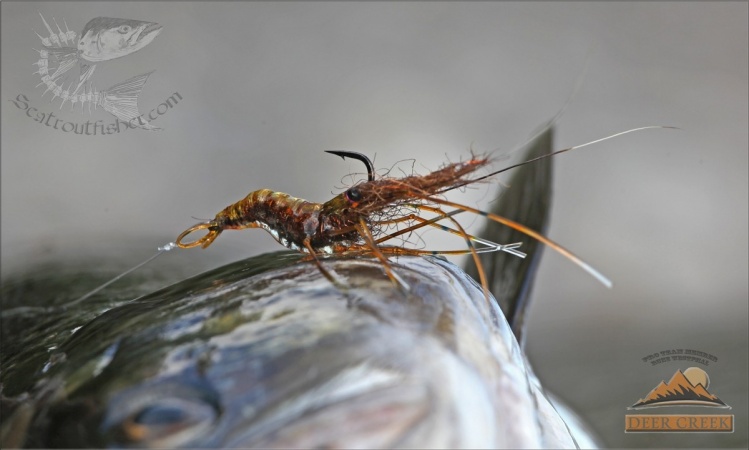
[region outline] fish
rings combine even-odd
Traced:
[[[3,416],[4,428],[16,431],[25,424],[26,447],[250,447],[273,448],[322,447],[435,447],[548,448],[575,447],[575,440],[534,377],[499,307],[487,308],[482,289],[456,266],[438,258],[401,257],[392,265],[412,288],[408,295],[394,288],[375,259],[329,258],[324,264],[349,282],[345,292],[330,284],[311,263],[299,262],[300,254],[280,251],[236,262],[113,307],[82,324],[37,366],[47,366],[42,383],[33,384],[25,399]],[[7,395],[18,397],[13,388],[25,372],[5,364],[3,382]]]
[[[43,22],[49,34],[46,38],[37,33],[43,45],[42,49],[38,50],[39,58],[34,64],[39,68],[34,73],[40,75],[41,81],[37,86],[45,85],[46,89],[42,96],[51,91],[53,95],[50,103],[58,97],[62,99],[60,110],[66,102],[70,102],[72,111],[76,103],[80,103],[82,109],[86,104],[91,112],[91,106],[102,108],[120,120],[147,130],[156,130],[157,128],[140,118],[137,102],[140,94],[151,72],[136,76],[98,92],[90,82],[97,63],[124,57],[142,49],[153,41],[161,32],[163,27],[157,23],[137,20],[102,17],[94,18],[87,23],[79,35],[69,29],[66,22],[64,32],[53,18],[59,32],[54,32],[52,28],[40,13]],[[77,64],[79,68],[79,77],[64,88],[67,73]]]
[[[102,17],[98,17],[91,20],[85,25],[78,41],[77,48],[80,53],[80,59],[91,62],[100,62],[126,56],[139,50],[151,43],[162,30],[162,26],[156,23],[137,20]]]
[[[284,251],[255,256],[153,290],[140,279],[125,285],[113,285],[70,308],[64,306],[98,282],[93,279],[61,296],[62,279],[49,294],[58,307],[43,311],[17,310],[43,304],[23,282],[3,296],[2,325],[13,324],[28,335],[26,348],[11,336],[3,336],[10,349],[0,362],[4,414],[0,422],[0,442],[4,447],[138,447],[385,448],[404,447],[437,448],[571,448],[595,445],[595,436],[545,390],[534,373],[499,302],[487,303],[481,286],[457,266],[439,257],[396,257],[391,264],[411,289],[395,289],[376,258],[324,257],[326,267],[347,283],[344,288],[332,285],[314,265],[297,252]],[[522,286],[535,269],[530,265],[515,272]],[[525,307],[513,306],[523,295],[504,296],[503,304],[517,310]],[[535,178],[526,176],[510,180],[513,188],[522,189],[521,181]]]

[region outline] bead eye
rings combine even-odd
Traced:
[[[118,31],[119,33],[124,34],[129,33],[132,29],[133,28],[128,25],[121,25],[118,29]]]
[[[355,187],[351,188],[346,191],[346,196],[349,201],[353,202],[357,202],[361,201],[362,197],[361,193],[359,189]]]

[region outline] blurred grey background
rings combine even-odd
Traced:
[[[647,130],[556,158],[554,211],[549,236],[576,252],[614,280],[614,290],[605,289],[562,257],[547,251],[538,276],[529,321],[527,351],[542,381],[586,417],[607,444],[617,446],[747,446],[748,162],[747,3],[541,3],[394,3],[2,2],[2,272],[4,279],[46,259],[99,257],[138,262],[201,218],[207,218],[251,191],[265,187],[322,202],[352,182],[346,174],[363,171],[360,165],[321,153],[326,149],[350,149],[373,156],[376,166],[424,173],[476,151],[500,156],[513,149],[560,110],[587,65],[584,82],[557,127],[556,148],[570,146],[642,125],[674,125],[683,130]],[[105,16],[158,22],[164,30],[149,46],[127,57],[100,63],[92,79],[98,90],[154,69],[140,97],[140,111],[149,112],[177,92],[182,99],[154,122],[163,131],[130,130],[108,135],[82,136],[55,130],[28,117],[16,98],[24,94],[27,105],[70,122],[115,121],[102,109],[86,115],[43,97],[35,65],[41,43],[35,33],[47,35],[39,13],[79,33],[90,18]],[[720,359],[708,366],[712,392],[733,407],[738,429],[731,435],[630,435],[623,433],[625,409],[686,363],[645,364],[643,356],[673,348],[705,351]],[[266,232],[255,230],[223,234],[210,249],[176,252],[161,258],[183,258],[202,269],[279,248]],[[484,209],[501,194],[498,182],[449,197]],[[437,232],[425,235],[429,247],[452,246]],[[464,222],[477,230],[481,220],[465,217]]]

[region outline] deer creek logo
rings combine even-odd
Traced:
[[[683,371],[677,370],[668,382],[661,381],[658,385],[649,392],[645,398],[640,399],[628,409],[637,409],[668,406],[705,406],[723,408],[731,408],[716,396],[710,393],[707,389],[710,383],[710,379],[706,371],[697,367],[690,367]]]
[[[67,24],[64,20],[65,32],[53,17],[57,32],[55,32],[40,12],[41,19],[49,35],[43,36],[37,33],[42,45],[41,49],[35,49],[39,55],[38,61],[34,63],[39,69],[33,73],[39,75],[41,82],[36,86],[45,88],[42,98],[49,92],[53,94],[50,102],[61,99],[60,110],[68,101],[72,112],[79,103],[82,114],[87,108],[90,115],[92,109],[101,108],[129,126],[150,130],[158,129],[145,120],[138,108],[138,98],[148,78],[154,71],[132,77],[103,90],[98,90],[93,86],[92,78],[97,64],[130,55],[149,45],[162,32],[162,26],[157,23],[127,19],[99,17],[90,20],[79,34],[69,29]],[[78,77],[72,70],[74,66],[78,68]]]
[[[684,370],[677,369],[668,382],[661,380],[645,397],[640,399],[627,409],[632,410],[665,407],[705,407],[727,409],[732,408],[708,390],[710,386],[710,377],[706,371],[698,367],[690,367]],[[734,415],[700,414],[626,414],[625,419],[625,432],[733,432],[734,426]]]

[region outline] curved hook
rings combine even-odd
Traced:
[[[181,248],[192,248],[197,246],[201,246],[204,248],[208,247],[216,238],[220,234],[222,230],[217,226],[215,222],[211,221],[211,222],[200,223],[186,230],[179,235],[176,240],[176,245]],[[182,243],[182,240],[188,235],[196,231],[202,230],[207,228],[209,231],[206,235],[194,241],[187,243]]]
[[[358,160],[365,164],[367,168],[368,177],[368,181],[374,181],[374,167],[372,161],[365,155],[360,153],[347,151],[331,150],[327,150],[324,152],[340,156],[343,160],[347,157]]]

